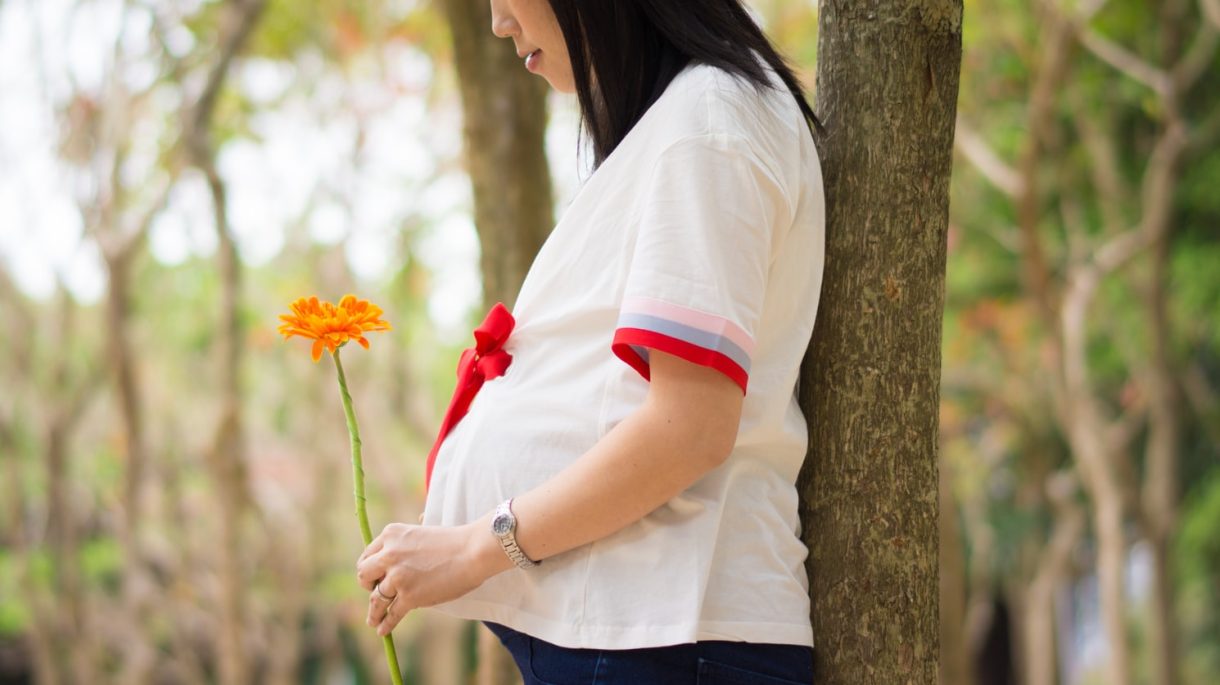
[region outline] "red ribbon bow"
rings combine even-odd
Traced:
[[[452,399],[443,419],[438,436],[427,458],[425,492],[429,486],[437,453],[445,437],[467,412],[470,404],[485,381],[501,376],[510,365],[513,357],[501,348],[515,326],[515,319],[502,302],[496,302],[483,321],[474,331],[476,345],[463,351],[457,367],[457,383]]]

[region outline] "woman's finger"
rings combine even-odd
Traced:
[[[383,579],[382,583],[378,584],[370,594],[369,605],[369,612],[365,622],[370,626],[375,626],[381,623],[385,616],[388,608],[398,601],[396,591],[387,586]]]
[[[410,608],[405,598],[396,595],[394,600],[384,610],[384,615],[378,623],[377,632],[379,636],[384,636],[388,635],[407,613]]]
[[[357,580],[361,587],[367,591],[373,591],[377,584],[386,576],[385,561],[384,556],[380,553],[376,553],[358,562],[356,572]],[[386,590],[388,596],[391,593]]]
[[[381,550],[384,545],[384,533],[371,540],[372,541],[363,551],[358,559],[357,564],[358,564],[369,556]]]

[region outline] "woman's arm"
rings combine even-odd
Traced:
[[[524,554],[538,561],[605,537],[638,520],[677,495],[727,458],[736,440],[743,402],[742,389],[722,373],[653,348],[650,352],[650,388],[645,402],[573,463],[541,485],[514,498],[513,512],[518,520],[516,539]],[[475,562],[488,577],[513,566],[489,528],[493,511],[472,524],[471,534],[477,550]]]
[[[739,385],[719,371],[652,348],[650,352],[650,386],[645,402],[569,466],[532,490],[514,495],[513,510],[518,520],[516,539],[524,554],[538,561],[600,539],[638,520],[677,495],[727,458],[736,440],[744,396]],[[364,550],[357,564],[357,580],[370,594],[369,625],[377,625],[379,634],[386,635],[410,609],[432,605],[460,597],[513,564],[489,529],[494,510],[475,521],[458,527],[422,526],[392,523]],[[380,582],[387,597],[401,592],[387,614],[373,587]]]

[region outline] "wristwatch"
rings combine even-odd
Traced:
[[[497,506],[491,525],[491,531],[498,539],[507,556],[520,568],[526,569],[538,566],[541,562],[534,561],[528,558],[519,547],[515,538],[516,519],[511,510],[512,497]]]

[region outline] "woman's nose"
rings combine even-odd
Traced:
[[[497,7],[500,3],[492,1],[491,5],[492,13],[492,30],[493,34],[499,37],[504,38],[516,35],[519,31],[519,27],[514,18],[510,15],[506,14]]]

